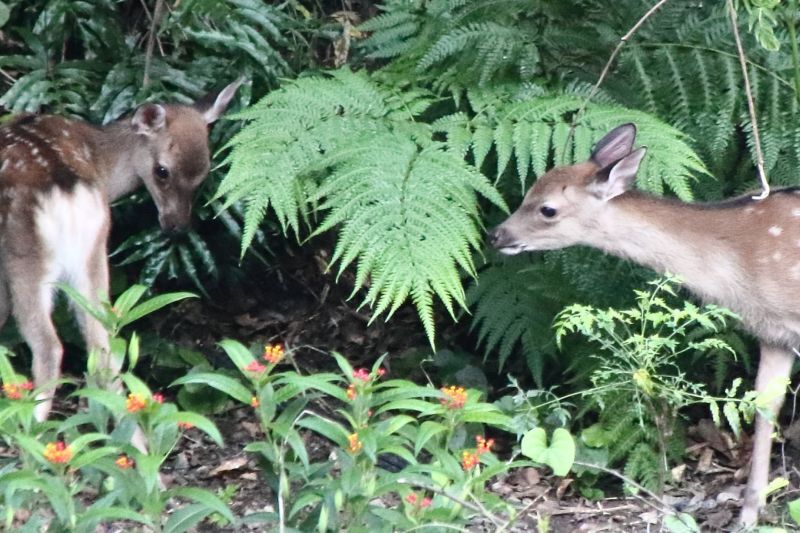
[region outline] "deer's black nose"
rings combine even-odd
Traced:
[[[489,231],[487,234],[487,238],[490,244],[495,247],[500,247],[507,237],[505,230],[501,226],[497,226]]]

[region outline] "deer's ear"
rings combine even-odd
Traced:
[[[203,116],[207,124],[213,123],[222,115],[238,89],[245,80],[244,76],[240,78],[228,85],[217,94],[208,96],[195,103],[195,107]]]
[[[595,147],[591,155],[591,159],[596,165],[602,169],[609,167],[631,153],[634,143],[636,135],[636,126],[630,122],[617,127],[602,138]]]
[[[612,166],[602,170],[597,175],[597,179],[588,186],[591,192],[603,200],[609,200],[614,197],[618,196],[632,188],[635,181],[637,171],[646,152],[646,147],[640,147],[622,159]]]
[[[166,118],[166,111],[164,107],[158,104],[144,104],[137,109],[131,120],[133,126],[137,133],[147,135],[151,135],[164,127]]]

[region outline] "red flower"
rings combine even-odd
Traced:
[[[421,509],[422,508],[426,508],[432,505],[432,499],[428,497],[424,497],[426,498],[423,498],[420,504]]]
[[[412,492],[407,495],[405,499],[406,499],[406,501],[412,505],[416,505],[418,498],[417,494]]]
[[[371,380],[371,376],[369,372],[366,368],[359,368],[353,372],[353,378],[360,380],[364,382],[367,382]]]
[[[164,401],[164,397],[162,393],[156,393],[152,394],[152,399],[157,403],[162,405]]]
[[[259,399],[255,396],[254,395],[251,399],[251,406],[255,408],[257,408],[259,407],[260,403]]]
[[[195,426],[191,423],[187,422],[178,422],[178,426],[180,429],[187,430],[192,428]]]
[[[248,365],[244,368],[247,372],[251,372],[255,374],[259,374],[268,368],[257,361],[254,361]]]

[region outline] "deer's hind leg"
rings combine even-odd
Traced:
[[[34,383],[39,392],[37,396],[38,403],[35,408],[34,413],[37,420],[42,421],[46,420],[52,407],[52,400],[61,371],[63,348],[51,319],[54,285],[58,278],[40,254],[22,256],[6,255],[5,264],[8,274],[8,291],[10,295],[13,312],[19,330],[32,352],[32,370]]]

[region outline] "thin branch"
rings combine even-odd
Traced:
[[[600,76],[583,103],[575,115],[570,132],[571,138],[578,120],[594,96],[595,96],[606,77],[615,59],[623,47],[647,20],[660,8],[669,0],[659,0],[656,4],[651,7],[621,38],[602,70]]]
[[[598,470],[614,476],[650,497],[654,501],[651,501],[636,494],[633,495],[644,503],[665,514],[675,514],[675,509],[664,501],[663,499],[648,489],[616,470],[594,464],[575,460],[573,464],[587,468]]]
[[[727,6],[731,22],[732,29],[734,36],[741,68],[744,80],[746,94],[756,153],[756,165],[759,178],[762,188],[761,194],[752,197],[756,200],[762,200],[768,197],[770,193],[770,188],[764,167],[764,162],[754,102],[750,84],[747,66],[747,62],[741,42],[739,33],[735,8],[732,0],[727,0]]]
[[[156,37],[157,30],[164,12],[164,0],[156,0],[156,4],[154,10],[147,42],[143,77],[143,87],[147,87],[150,82],[150,70]]]

